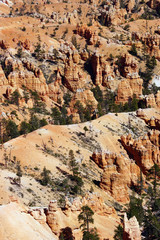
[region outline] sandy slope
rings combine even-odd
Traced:
[[[24,209],[22,209],[15,203],[9,203],[11,204],[7,205],[0,206],[0,239],[3,240],[51,240],[55,240],[56,238],[54,235],[47,226],[43,226],[39,223],[32,217],[28,214],[24,212]]]
[[[30,133],[26,136],[21,136],[17,138],[11,140],[5,143],[0,150],[0,154],[1,162],[4,163],[4,150],[11,159],[16,155],[16,160],[20,162],[23,167],[27,166],[26,171],[30,170],[36,166],[41,169],[45,166],[52,171],[56,172],[56,166],[61,167],[67,170],[67,161],[70,148],[73,150],[76,158],[78,162],[84,163],[88,162],[92,154],[96,149],[104,151],[108,150],[115,153],[125,152],[122,148],[120,142],[118,141],[122,135],[128,134],[129,132],[137,137],[139,135],[143,135],[147,129],[145,124],[143,120],[137,118],[135,113],[118,113],[118,115],[110,113],[98,119],[89,122],[78,124],[64,126],[48,125],[42,128]],[[159,117],[158,110],[148,109],[145,111],[149,117],[156,114]],[[129,118],[132,126],[129,130],[128,126]],[[52,152],[51,154],[44,150],[44,148],[51,150]],[[84,126],[86,126],[88,129],[85,136]]]
[[[110,113],[100,118],[90,122],[65,126],[48,125],[29,134],[26,137],[22,136],[5,143],[0,150],[0,157],[1,163],[4,163],[4,150],[13,161],[13,157],[16,156],[16,161],[20,161],[21,166],[23,170],[23,176],[21,180],[21,188],[11,184],[10,179],[16,177],[16,174],[7,170],[0,170],[0,203],[3,204],[9,202],[10,196],[13,195],[20,199],[21,202],[28,205],[29,201],[32,201],[36,199],[36,206],[47,206],[50,200],[55,198],[52,190],[42,186],[33,178],[38,174],[40,174],[44,166],[51,170],[53,177],[58,177],[60,173],[58,168],[69,172],[69,169],[67,163],[69,150],[72,149],[81,168],[81,173],[84,177],[86,173],[88,178],[85,178],[85,186],[86,192],[92,185],[94,188],[94,192],[100,194],[107,203],[112,198],[91,182],[93,179],[100,180],[100,171],[97,167],[90,159],[92,152],[98,149],[105,151],[115,152],[121,154],[126,154],[119,141],[120,136],[130,132],[135,138],[147,131],[147,127],[143,120],[137,118],[135,113],[120,113],[116,114]],[[9,207],[4,206],[0,207],[0,239],[9,240],[19,239],[28,240],[31,235],[33,240],[50,239],[55,239],[52,235],[41,227],[40,229],[38,223],[35,224],[33,219],[26,214],[21,212],[21,210],[17,210],[14,204],[10,204]],[[114,232],[115,225],[118,220],[109,216],[106,217],[95,214],[95,225],[104,236],[112,239]],[[153,115],[160,118],[160,111],[155,109],[146,109],[145,112],[149,119]],[[77,218],[77,216],[70,220],[70,224],[72,225]],[[63,218],[64,224],[65,227],[66,216],[64,217],[60,214],[59,218]],[[52,151],[51,153],[44,152],[44,147]],[[85,137],[84,126],[87,126],[88,130]],[[128,124],[129,118],[131,127],[129,131]],[[20,227],[22,222],[25,223],[21,229]],[[81,163],[85,163],[85,169]],[[32,189],[31,193],[26,189]],[[29,172],[33,177],[27,175]],[[38,171],[33,168],[38,167]],[[32,233],[28,236],[28,232]]]

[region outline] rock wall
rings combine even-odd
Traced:
[[[98,33],[94,26],[89,27],[85,24],[81,25],[77,25],[76,29],[76,33],[78,34],[86,39],[87,43],[91,45],[100,44],[100,39],[98,35]]]
[[[48,87],[46,83],[46,81],[42,72],[39,68],[35,67],[31,62],[26,61],[22,61],[9,57],[5,59],[5,68],[9,69],[10,71],[7,78],[8,78],[8,82],[11,86],[16,88],[20,88],[23,86],[33,91],[37,91],[40,95],[44,95],[48,94]]]
[[[67,197],[65,200],[65,206],[63,209],[58,207],[57,205],[57,201],[55,200],[51,200],[47,209],[41,208],[30,208],[28,212],[35,219],[41,224],[44,225],[46,222],[50,228],[55,235],[59,236],[61,230],[67,227],[70,227],[76,239],[81,239],[82,235],[82,233],[80,229],[79,228],[78,215],[80,214],[82,206],[87,205],[93,210],[96,216],[104,217],[112,217],[118,220],[116,212],[114,208],[106,205],[100,195],[96,193],[85,193],[87,194],[83,197],[77,197],[71,200],[70,201]],[[96,221],[95,219],[95,223],[96,225]]]
[[[115,76],[114,72],[109,63],[110,62],[105,61],[102,55],[98,54],[98,52],[95,52],[91,57],[91,64],[93,72],[93,80],[95,85],[100,86],[102,85],[103,86],[110,88],[112,88],[112,85],[114,81]]]
[[[160,36],[156,34],[152,34],[148,33],[142,34],[135,32],[133,32],[132,35],[132,39],[136,40],[138,42],[135,44],[139,44],[139,42],[141,42],[146,46],[146,50],[149,56],[153,56],[157,59],[160,60],[160,47],[159,49],[160,41]]]
[[[141,240],[141,233],[139,224],[135,216],[131,218],[130,217],[129,221],[125,212],[124,219],[124,226],[123,231],[124,229],[123,236],[123,240]]]
[[[126,78],[119,83],[117,93],[116,100],[116,104],[121,104],[119,103],[125,104],[123,103],[128,102],[128,100],[133,98],[133,96],[136,96],[136,98],[140,98],[141,94],[142,96],[143,81],[140,77],[138,73],[139,70],[137,61],[136,61],[134,57],[128,54],[124,54],[119,60],[119,65],[118,63],[119,69],[119,71],[122,77]]]
[[[139,167],[135,164],[135,162],[121,155],[118,155],[114,153],[99,153],[95,152],[92,154],[92,158],[99,167],[103,169],[103,172],[100,184],[100,187],[106,191],[106,192],[110,193],[113,198],[119,202],[125,203],[129,202],[129,196],[128,187],[137,185],[137,181],[140,175],[140,171]]]
[[[133,139],[131,136],[131,135],[121,137],[121,142],[124,147],[127,151],[131,158],[133,158],[138,166],[142,169],[143,173],[146,174],[147,172],[154,164],[155,163],[159,165],[160,165],[159,149],[160,145],[160,132],[157,130],[151,130],[150,132],[142,137],[141,137],[138,139]]]
[[[126,9],[120,7],[120,3],[119,0],[114,0],[116,1],[111,1],[107,3],[109,4],[104,5],[104,8],[100,10],[99,15],[100,21],[105,25],[110,26],[111,24],[115,25],[119,25],[124,23],[125,21],[125,16],[127,13]]]

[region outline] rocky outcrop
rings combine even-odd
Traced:
[[[121,102],[123,104],[129,101],[129,98],[130,100],[133,96],[133,92],[129,83],[128,80],[123,80],[119,83],[118,87],[117,94],[115,101],[116,104],[120,104]]]
[[[0,40],[0,48],[3,49],[4,49],[4,50],[9,48],[9,44],[5,41],[4,40]]]
[[[79,197],[72,199],[72,201],[67,198],[65,200],[65,207],[62,209],[58,207],[57,206],[57,201],[54,200],[50,201],[48,209],[46,215],[46,221],[54,234],[59,235],[61,229],[66,227],[69,226],[74,232],[74,229],[79,229],[79,227],[78,216],[81,211],[82,206],[87,205],[94,211],[94,213],[100,216],[104,216],[106,217],[111,216],[117,218],[117,216],[116,212],[114,208],[106,205],[104,201],[100,195],[96,193],[86,193],[84,197],[83,198]],[[39,219],[39,214],[38,217]]]
[[[127,151],[131,158],[133,158],[138,166],[142,169],[143,173],[146,174],[147,172],[154,164],[155,163],[159,165],[160,165],[159,149],[160,145],[160,132],[157,130],[153,130],[149,132],[144,136],[134,140],[131,136],[131,135],[121,137],[121,142],[124,147]]]
[[[119,0],[113,1],[115,0],[108,2],[108,4],[104,5],[104,7],[101,11],[100,9],[99,16],[100,20],[104,25],[109,26],[112,24],[115,25],[119,25],[124,23],[125,21],[125,16],[127,13],[126,9],[122,8],[120,8],[120,4]]]
[[[0,239],[14,240],[16,236],[17,239],[30,240],[34,239],[35,240],[43,240],[41,239],[50,240],[54,240],[58,239],[56,237],[51,231],[47,225],[42,225],[37,221],[29,214],[27,213],[27,209],[19,204],[15,202],[8,203],[10,204],[0,206]]]
[[[119,67],[119,71],[122,76],[123,77],[127,79],[123,80],[122,80],[118,86],[117,94],[116,99],[116,104],[121,104],[119,103],[125,104],[123,103],[127,102],[135,96],[136,98],[140,98],[140,97],[142,94],[142,89],[143,81],[140,77],[138,73],[139,70],[137,61],[134,58],[134,57],[128,54],[126,54],[120,58],[119,61],[118,65]]]
[[[30,62],[26,61],[22,61],[9,57],[5,59],[5,68],[8,68],[10,71],[7,78],[8,78],[8,83],[13,87],[20,88],[23,86],[33,91],[37,91],[40,95],[46,95],[48,92],[48,87],[46,83],[46,81],[42,72],[39,68],[37,68]]]
[[[123,240],[141,240],[141,233],[139,224],[135,216],[131,218],[130,217],[129,221],[125,212],[124,218],[124,222],[123,235]]]
[[[158,92],[154,95],[155,94],[142,95],[140,98],[140,100],[144,102],[147,108],[148,107],[154,107],[152,108],[157,107],[159,108],[160,106],[160,92],[158,89]]]
[[[59,67],[57,70],[56,80],[48,85],[49,90],[49,94],[48,95],[50,99],[51,99],[57,103],[59,103],[63,105],[64,101],[63,96],[64,96],[64,92],[62,84],[62,79]]]
[[[76,33],[85,38],[88,43],[89,44],[91,45],[100,44],[100,39],[98,35],[98,33],[94,26],[89,27],[85,24],[81,25],[77,25],[76,32]]]
[[[157,59],[160,60],[160,47],[159,49],[160,41],[160,36],[156,34],[153,35],[153,34],[148,33],[142,34],[135,32],[133,32],[132,35],[132,39],[134,39],[138,42],[135,44],[139,44],[139,42],[142,42],[146,47],[146,52],[147,52],[149,56],[153,56]]]
[[[85,80],[82,73],[77,64],[74,63],[74,61],[71,56],[70,56],[65,65],[64,74],[64,79],[63,83],[65,87],[69,89],[70,91],[75,92],[79,89],[83,89],[83,88],[85,84]]]
[[[111,89],[113,84],[114,84],[114,80],[115,76],[114,72],[109,63],[110,62],[105,61],[102,55],[101,55],[97,52],[95,52],[91,57],[91,62],[93,74],[93,80],[95,85],[100,86],[102,85],[103,86],[107,87]]]
[[[7,79],[5,75],[1,65],[0,66],[0,86],[8,85],[9,84]]]
[[[149,117],[145,114],[144,115],[144,111],[142,109],[138,109],[136,113],[137,115],[137,117],[139,117],[145,121],[148,126],[152,129],[160,130],[160,119],[156,118],[153,116],[151,118],[147,118]]]
[[[57,202],[56,200],[51,200],[53,201],[50,201],[47,213],[46,219],[47,223],[51,229],[53,233],[55,233],[57,236],[60,231],[60,225],[61,220],[58,215],[58,211]]]
[[[139,69],[138,67],[138,63],[134,57],[132,55],[128,54],[124,54],[123,56],[119,58],[118,63],[119,70],[121,74],[124,78],[130,78],[135,77],[134,75],[138,76],[139,77],[138,73]]]
[[[46,216],[44,212],[44,209],[43,208],[33,207],[35,208],[30,208],[28,212],[33,218],[41,224],[46,224]]]
[[[89,104],[91,107],[92,113],[96,108],[97,110],[97,107],[98,103],[94,97],[93,92],[88,89],[89,90],[79,89],[73,96],[71,100],[70,106],[70,110],[72,114],[73,113],[77,112],[77,109],[75,109],[75,105],[78,100],[82,105],[85,109]]]
[[[92,158],[96,163],[97,165],[103,169],[103,174],[101,179],[100,186],[103,189],[107,192],[111,194],[111,195],[115,200],[119,202],[126,203],[129,201],[129,196],[128,187],[137,185],[137,181],[140,175],[140,170],[133,160],[132,162],[127,158],[121,155],[119,155],[112,153],[100,153],[94,152],[92,156]]]
[[[33,51],[33,47],[30,40],[28,39],[24,40],[26,41],[20,41],[19,44],[21,44],[22,47],[27,50],[32,51]]]

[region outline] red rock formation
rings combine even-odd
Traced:
[[[79,227],[78,216],[81,210],[82,206],[87,205],[98,215],[103,216],[111,216],[117,218],[117,216],[116,212],[114,208],[106,205],[103,199],[99,194],[95,193],[86,193],[84,197],[83,198],[79,197],[74,198],[71,203],[66,197],[65,202],[65,207],[62,209],[57,207],[57,201],[52,200],[49,204],[48,210],[46,216],[46,221],[54,234],[59,235],[61,229],[68,226],[72,228],[72,230],[80,228]],[[39,213],[37,218],[38,219],[39,217]]]
[[[1,66],[0,64],[0,86],[8,85],[9,84],[7,79]]]
[[[63,105],[64,99],[63,101],[64,92],[60,86],[62,86],[62,80],[60,70],[58,67],[57,72],[56,80],[48,85],[49,90],[49,94],[48,95],[51,99],[57,103],[59,103]]]
[[[89,27],[85,24],[81,25],[82,26],[78,25],[77,24],[76,33],[85,38],[86,38],[86,39],[88,43],[88,44],[93,45],[99,43],[100,43],[100,39],[99,38],[98,33],[94,26]]]
[[[138,65],[138,64],[134,57],[128,54],[126,54],[120,58],[119,63],[119,70],[122,76],[126,78],[126,80],[122,80],[118,86],[117,94],[116,99],[116,104],[118,104],[128,102],[129,99],[133,98],[133,96],[136,96],[138,99],[142,94],[142,90],[143,80],[139,77],[138,70],[139,72]]]
[[[0,42],[0,48],[4,49],[8,49],[9,47],[9,45],[6,41],[2,40]]]
[[[125,178],[123,178],[123,176],[116,171],[116,166],[114,165],[109,165],[111,166],[106,166],[104,170],[100,185],[100,187],[106,191],[106,192],[110,193],[113,198],[117,201],[120,202],[125,203],[129,202],[129,196],[127,184],[125,180]]]
[[[100,10],[100,13],[99,11],[101,21],[104,24],[108,26],[112,24],[115,25],[119,25],[124,23],[125,21],[125,16],[127,13],[126,9],[122,8],[120,8],[120,5],[119,0],[115,0],[117,1],[111,1],[107,3],[109,4],[104,5],[104,9]]]
[[[147,53],[149,54],[147,55],[153,56],[157,59],[160,60],[160,51],[159,47],[160,43],[160,36],[156,34],[154,35],[153,35],[149,33],[142,34],[135,32],[133,32],[132,35],[132,39],[136,39],[135,40],[143,43],[144,45],[145,43]]]
[[[68,88],[70,91],[75,92],[79,89],[82,89],[84,87],[85,83],[83,76],[83,75],[77,64],[74,64],[74,63],[71,57],[67,60],[64,71],[64,83],[63,81],[64,86]]]
[[[84,108],[88,106],[86,105],[91,105],[92,109],[93,112],[94,110],[98,108],[97,107],[98,103],[94,97],[93,92],[89,90],[85,90],[81,89],[83,90],[77,90],[77,91],[73,96],[71,100],[70,107],[71,114],[72,113],[78,112],[77,111],[75,108],[75,104],[78,100],[82,104]]]
[[[30,208],[28,212],[31,216],[41,224],[46,224],[46,216],[44,212],[44,209],[40,208],[36,207],[38,208],[34,207],[36,208]]]
[[[102,85],[103,86],[110,88],[112,88],[112,83],[115,77],[113,70],[110,65],[109,62],[105,61],[103,57],[99,54],[97,52],[93,54],[91,58],[91,63],[93,71],[94,80],[94,84],[100,86]]]
[[[125,104],[123,103],[129,102],[127,101],[133,97],[133,92],[129,83],[127,80],[122,80],[118,86],[117,95],[115,101],[116,104],[121,104],[119,103]]]
[[[131,136],[131,135],[121,137],[121,142],[124,147],[132,158],[134,159],[136,163],[142,170],[145,174],[155,163],[159,165],[160,165],[159,147],[160,145],[160,132],[156,130],[153,130],[151,131],[143,137],[134,140]]]
[[[25,49],[31,51],[33,51],[33,47],[29,39],[26,39],[26,40],[22,42],[21,40],[20,42],[21,46]]]
[[[5,67],[10,69],[10,74],[9,72],[8,79],[9,85],[11,85],[13,87],[20,88],[23,86],[33,91],[37,91],[40,95],[46,95],[48,92],[48,87],[46,83],[46,81],[42,72],[40,69],[35,67],[32,63],[25,61],[21,62],[20,60],[15,60],[11,58],[6,58],[5,63]]]
[[[85,61],[89,58],[89,54],[85,49],[79,54],[81,55],[81,59]]]
[[[137,185],[137,181],[140,175],[140,170],[136,164],[132,161],[126,158],[121,155],[117,155],[114,153],[98,153],[94,152],[92,156],[92,159],[96,162],[99,167],[103,168],[104,171],[102,177],[100,185],[100,187],[112,195],[113,198],[118,201],[123,203],[127,203],[129,200],[128,186],[129,187],[133,185],[135,186]]]
[[[123,232],[124,230],[123,235],[123,240],[141,240],[141,233],[139,224],[135,216],[131,218],[130,217],[129,221],[125,212],[124,219],[124,225]]]
[[[60,224],[61,218],[60,220],[58,214],[57,210],[58,212],[57,201],[55,200],[51,200],[53,201],[50,201],[47,214],[46,219],[47,223],[51,229],[53,233],[55,233],[57,236],[60,231]]]

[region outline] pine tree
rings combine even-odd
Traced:
[[[18,181],[20,185],[21,182],[22,172],[21,167],[19,162],[17,165],[17,171],[16,175],[18,176]]]
[[[74,175],[78,175],[79,174],[78,169],[78,168],[75,158],[73,150],[70,150],[69,153],[69,165],[73,174]]]
[[[123,240],[123,227],[119,224],[115,230],[114,232],[115,232],[114,236],[114,240]]]
[[[42,173],[41,174],[42,178],[40,182],[41,182],[41,184],[45,186],[49,184],[51,180],[50,175],[51,174],[50,170],[47,170],[46,167],[44,167]]]
[[[84,206],[83,206],[81,210],[82,210],[80,214],[78,215],[78,219],[80,223],[82,221],[83,223],[79,226],[83,228],[83,231],[87,231],[88,233],[90,231],[89,224],[92,223],[93,225],[94,221],[93,217],[94,213],[90,207],[86,205]]]

